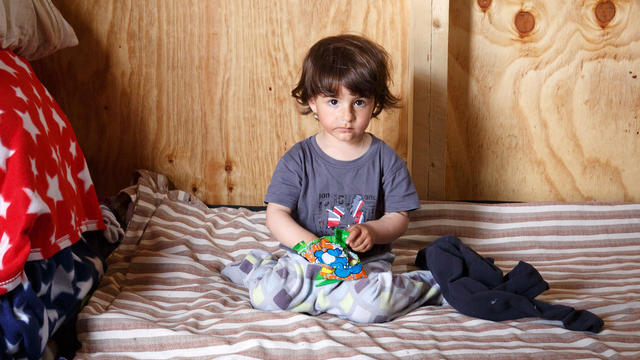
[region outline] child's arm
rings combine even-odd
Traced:
[[[366,222],[362,224],[357,224],[348,228],[349,235],[345,242],[354,250],[358,252],[364,252],[370,250],[374,244],[387,244],[394,241],[406,231],[409,223],[409,219],[408,212],[390,212],[381,217],[380,219]]]
[[[302,241],[309,242],[314,240],[318,237],[301,226],[291,217],[291,209],[282,205],[274,203],[268,203],[266,211],[266,225],[278,241],[289,248],[293,248],[298,242]]]

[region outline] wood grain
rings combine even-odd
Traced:
[[[448,42],[449,20],[449,0],[414,0],[412,4],[413,24],[412,28],[413,48],[413,63],[411,67],[413,71],[413,95],[411,103],[412,114],[410,118],[409,137],[409,164],[413,180],[420,198],[425,199],[442,199],[445,195],[445,155],[446,139]]]
[[[429,121],[431,93],[431,57],[432,49],[430,25],[432,17],[431,0],[412,0],[412,37],[413,43],[410,68],[412,81],[412,99],[409,103],[410,107],[408,134],[408,146],[410,150],[408,154],[407,163],[420,199],[426,199],[428,195],[429,183],[428,184],[430,154],[429,147],[430,122]]]
[[[591,0],[575,1],[521,0],[488,1],[451,1],[449,60],[446,177],[446,198],[480,200],[564,200],[571,201],[594,200],[639,201],[640,197],[640,81],[637,76],[640,71],[640,7],[635,0]]]
[[[71,120],[101,196],[111,195],[126,185],[135,169],[144,168],[167,174],[178,186],[213,204],[260,205],[276,161],[293,143],[318,131],[316,122],[298,114],[289,93],[297,79],[299,66],[307,48],[323,36],[344,32],[359,32],[381,43],[393,57],[393,90],[404,100],[401,108],[381,115],[369,128],[407,159],[421,198],[481,200],[603,200],[640,201],[640,34],[640,5],[635,0],[500,0],[311,1],[267,0],[56,0],[56,4],[78,33],[81,44],[34,63],[37,72]]]
[[[362,33],[385,46],[393,59],[393,91],[404,99],[403,106],[372,121],[369,130],[390,144],[405,159],[408,154],[408,124],[411,82],[409,67],[412,42],[410,35],[411,2],[353,0],[304,2],[292,0],[249,0],[235,1],[213,0],[56,0],[55,4],[76,30],[81,44],[34,63],[38,74],[70,119],[87,159],[98,193],[102,196],[112,195],[128,183],[135,169],[142,168],[167,174],[177,187],[192,192],[209,204],[260,205],[276,162],[291,145],[319,130],[314,119],[297,114],[290,92],[296,82],[301,61],[308,47],[324,36],[345,32]]]
[[[428,199],[444,199],[446,192],[445,162],[447,109],[448,77],[449,13],[449,0],[433,0],[432,5],[432,22],[430,27],[432,36],[432,41],[430,61],[431,73],[430,83],[431,83],[428,120],[430,125],[429,137],[429,161],[425,164],[428,168]]]

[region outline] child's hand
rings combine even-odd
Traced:
[[[353,250],[357,252],[365,252],[371,249],[375,243],[375,233],[371,227],[365,224],[357,224],[348,228],[347,231],[349,235],[346,240],[346,242],[351,248]]]

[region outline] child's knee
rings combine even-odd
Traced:
[[[354,322],[363,323],[379,323],[388,321],[393,318],[396,310],[391,299],[391,292],[385,291],[381,291],[374,277],[357,281],[346,295],[340,301],[337,306],[342,313],[342,317]]]

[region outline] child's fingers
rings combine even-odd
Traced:
[[[366,241],[366,239],[360,239],[363,240],[353,247],[352,248],[354,251],[359,252],[365,252],[371,248],[371,246],[370,242]]]
[[[346,240],[347,244],[355,251],[360,252],[368,251],[371,247],[371,241],[369,233],[364,229],[357,225],[354,225],[347,230],[350,234]]]
[[[349,234],[346,239],[345,241],[348,245],[353,247],[354,243],[358,238],[361,232],[360,228],[355,226],[350,226],[347,230]]]
[[[349,243],[348,243],[351,248],[356,251],[361,252],[366,250],[369,235],[367,231],[359,226],[356,226],[349,229],[353,233],[353,237]]]

